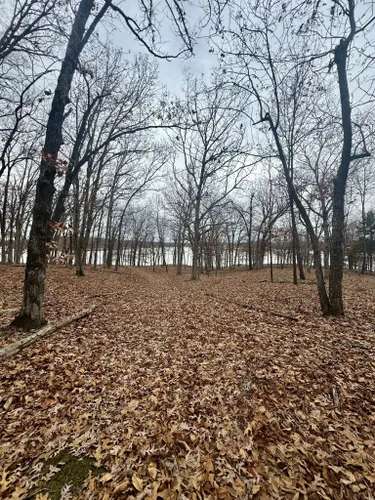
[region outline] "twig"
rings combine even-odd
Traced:
[[[241,304],[234,302],[233,301],[234,304],[242,307],[246,309],[249,309],[268,314],[286,319],[287,319],[298,322],[298,318],[297,318],[293,316],[264,309],[260,308],[259,307],[247,304]]]
[[[261,308],[253,305],[248,304],[244,304],[234,301],[226,299],[222,299],[212,294],[209,293],[205,294],[223,302],[233,304],[246,309],[255,310],[255,311],[264,313],[290,320],[297,322],[299,321],[299,319],[293,316],[264,309]]]
[[[85,299],[96,298],[104,296],[117,295],[120,293],[118,292],[111,292],[107,293],[100,293],[89,295],[84,296]]]
[[[338,387],[334,385],[332,388],[332,394],[334,405],[335,408],[340,409],[340,396],[339,398],[340,392],[339,387]]]
[[[317,363],[313,360],[309,358],[308,361],[312,363],[316,366],[321,370],[327,374],[332,380],[336,380],[335,376],[333,375],[329,372],[323,367]]]

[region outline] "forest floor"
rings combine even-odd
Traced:
[[[119,272],[89,269],[83,278],[75,278],[73,270],[51,266],[48,274],[45,312],[50,321],[68,316],[97,303],[99,307],[88,317],[63,328],[0,363],[0,498],[161,499],[364,499],[375,499],[375,276],[345,275],[345,301],[347,313],[344,318],[321,318],[312,274],[295,288],[291,281],[291,270],[275,270],[275,283],[268,282],[268,271],[221,273],[190,282],[188,271],[180,278],[173,271],[125,268]],[[0,266],[0,304],[3,310],[20,306],[24,268]],[[14,312],[0,313],[0,327],[8,325]],[[18,335],[0,339],[2,347],[14,341]]]

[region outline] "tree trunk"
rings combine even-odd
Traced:
[[[79,180],[77,177],[74,181],[74,186],[75,190],[74,197],[74,220],[73,224],[75,229],[73,236],[76,274],[78,276],[84,276],[83,261],[83,229],[80,228],[80,210],[79,187]]]
[[[249,263],[248,261],[249,270],[253,270],[253,266],[252,245],[252,236],[253,216],[253,205],[254,193],[252,193],[250,198],[249,217],[248,238],[248,245]]]
[[[50,226],[52,211],[52,203],[55,190],[54,182],[57,168],[57,158],[62,142],[62,128],[65,117],[65,107],[69,102],[69,93],[73,77],[78,63],[78,59],[84,45],[85,27],[94,5],[94,0],[81,0],[75,17],[55,91],[53,100],[47,123],[45,140],[40,167],[40,173],[36,188],[36,193],[33,211],[33,220],[30,235],[24,285],[23,303],[20,313],[14,320],[14,325],[28,329],[39,327],[46,323],[43,312],[43,306],[47,261],[47,244],[50,231]]]
[[[326,209],[323,209],[323,221],[324,243],[324,248],[323,252],[324,256],[324,274],[325,278],[329,278],[329,261],[330,241],[329,228],[328,215]]]
[[[332,230],[330,250],[329,296],[332,308],[332,314],[337,315],[344,315],[344,310],[342,292],[343,271],[344,257],[344,240],[345,218],[344,205],[347,179],[351,160],[352,137],[351,109],[347,74],[348,40],[341,40],[340,44],[336,47],[334,61],[337,68],[340,93],[343,133],[343,142],[341,159],[339,168],[336,176],[334,182],[332,206]]]
[[[314,228],[304,206],[301,201],[296,191],[290,175],[287,163],[277,131],[271,117],[268,114],[267,119],[270,124],[276,144],[283,169],[289,192],[292,197],[295,204],[306,226],[312,244],[314,259],[314,265],[317,282],[317,287],[321,310],[324,315],[334,314],[326,289],[321,261],[321,253],[319,245],[319,241],[315,233]]]
[[[374,230],[370,229],[370,246],[369,263],[369,270],[371,274],[373,270],[373,246],[374,240],[373,235],[373,231]]]
[[[301,251],[299,235],[297,229],[296,230],[295,244],[296,246],[296,254],[298,267],[299,275],[300,280],[304,280],[306,279],[303,266],[303,261]]]
[[[14,207],[12,207],[12,209],[9,223],[9,227],[8,248],[8,258],[7,260],[8,264],[12,264],[14,260],[14,237],[13,239],[14,231]]]
[[[101,217],[100,217],[98,229],[97,234],[96,244],[95,248],[94,265],[95,270],[97,266],[98,255],[99,251],[99,246],[101,237],[102,223],[103,212],[101,212]]]
[[[292,195],[290,193],[289,197],[291,214],[292,228],[292,254],[293,276],[293,282],[296,286],[298,283],[297,272],[296,251],[296,234],[297,236],[295,217],[294,208],[294,204]]]
[[[272,243],[272,229],[270,226],[269,231],[269,246],[270,264],[270,278],[272,284],[274,282],[273,263]]]
[[[4,188],[4,194],[2,211],[1,224],[1,233],[2,245],[1,249],[2,253],[1,257],[1,261],[4,265],[7,261],[7,256],[6,233],[6,218],[8,206],[8,196],[10,177],[11,169],[12,168],[8,167],[7,179]]]
[[[194,233],[193,237],[194,239],[192,243],[192,254],[193,252],[192,258],[193,262],[192,263],[192,275],[191,279],[196,281],[199,277],[199,259],[200,227],[200,223],[198,215],[196,215],[194,223]]]

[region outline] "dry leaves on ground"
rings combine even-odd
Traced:
[[[62,329],[0,364],[0,498],[26,498],[40,483],[42,474],[53,477],[63,465],[51,466],[47,474],[43,465],[50,457],[69,447],[73,455],[93,458],[101,473],[89,476],[76,494],[67,483],[61,491],[61,498],[196,499],[337,499],[374,498],[375,488],[375,301],[375,278],[348,274],[345,280],[346,317],[338,319],[320,317],[313,278],[295,288],[291,281],[290,270],[276,270],[276,279],[289,282],[269,284],[266,271],[221,273],[190,282],[188,272],[181,277],[161,270],[127,269],[118,272],[89,270],[84,278],[76,278],[70,269],[50,267],[47,286],[46,312],[51,322],[97,303],[96,313]],[[0,285],[3,310],[18,307],[21,296],[23,269],[0,267]],[[6,312],[0,316],[3,327],[10,321],[13,312]],[[20,334],[0,340],[3,346],[18,338]],[[295,317],[298,321],[272,315],[271,311]],[[36,498],[49,498],[49,491],[39,491]]]

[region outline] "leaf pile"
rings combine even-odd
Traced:
[[[67,484],[61,492],[61,498],[99,499],[270,499],[338,499],[373,498],[375,491],[375,278],[348,274],[345,279],[345,301],[348,314],[343,318],[321,318],[312,278],[296,287],[291,282],[291,271],[276,270],[276,284],[266,283],[267,271],[220,273],[193,283],[187,273],[181,277],[161,270],[127,269],[117,272],[88,270],[86,277],[76,278],[71,270],[51,266],[47,284],[46,311],[50,321],[72,314],[93,304],[100,305],[93,315],[62,329],[2,363],[0,367],[0,498],[25,498],[45,479],[45,461],[67,449],[76,456],[93,457],[95,467],[103,467],[104,473],[87,477],[80,492],[74,495]],[[0,267],[3,308],[18,308],[22,287],[23,269]],[[0,317],[3,327],[12,318],[6,313]],[[48,491],[39,491],[37,498],[49,499]],[[3,345],[15,340],[2,338]],[[271,313],[293,316],[294,320]]]

